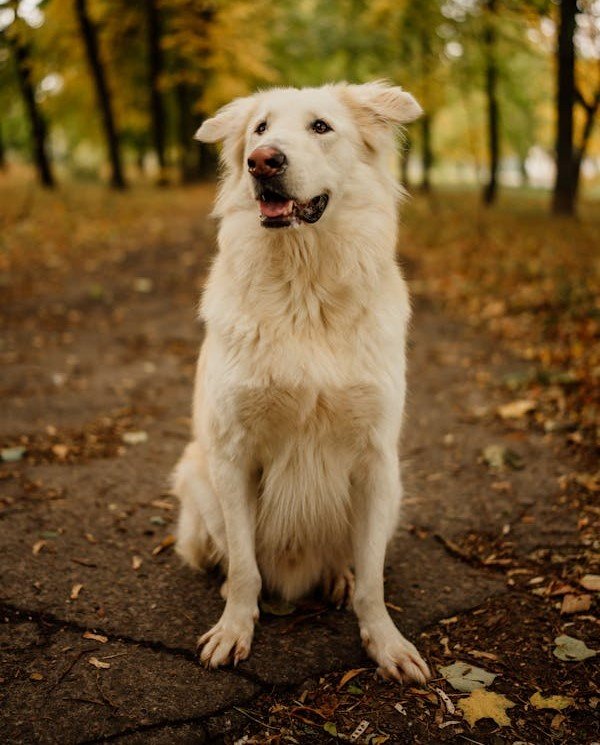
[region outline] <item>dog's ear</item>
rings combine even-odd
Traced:
[[[216,143],[238,133],[243,129],[245,125],[252,106],[252,96],[236,99],[219,109],[214,116],[204,121],[194,135],[194,139],[207,143]]]
[[[356,85],[347,85],[342,87],[342,93],[344,97],[354,110],[358,112],[361,119],[369,118],[371,122],[395,125],[400,125],[408,123],[418,118],[423,112],[422,108],[411,94],[404,91],[401,87],[392,85],[385,81],[377,81],[369,83]]]

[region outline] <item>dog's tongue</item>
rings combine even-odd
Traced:
[[[262,215],[272,218],[286,215],[292,212],[293,201],[289,200],[285,202],[267,202],[260,200],[260,210]]]

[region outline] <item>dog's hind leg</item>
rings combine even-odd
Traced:
[[[322,579],[322,591],[324,598],[337,608],[348,608],[352,606],[355,582],[353,573],[349,566],[345,566],[342,570],[325,572]]]
[[[173,491],[181,502],[177,531],[176,551],[185,562],[194,568],[209,568],[221,562],[226,556],[225,532],[222,512],[216,496],[207,478],[204,458],[200,445],[196,442],[190,442],[175,469],[173,480]]]

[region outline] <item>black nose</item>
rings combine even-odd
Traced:
[[[269,178],[279,174],[283,171],[287,161],[286,156],[280,151],[273,147],[258,147],[249,156],[247,161],[249,172],[257,178],[262,179]]]

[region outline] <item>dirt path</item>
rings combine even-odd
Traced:
[[[443,689],[457,705],[461,697],[443,680],[426,690],[404,689],[377,682],[360,645],[352,614],[332,611],[313,600],[286,617],[262,616],[250,660],[236,669],[209,674],[195,663],[195,637],[217,619],[222,605],[216,577],[201,577],[181,567],[169,544],[176,509],[167,487],[167,477],[187,438],[192,376],[201,330],[194,318],[194,306],[212,243],[212,231],[199,225],[194,236],[201,252],[191,251],[188,242],[141,246],[107,262],[91,262],[77,275],[67,272],[29,279],[5,297],[1,389],[0,442],[11,462],[0,463],[0,729],[4,743],[176,743],[233,742],[247,732],[258,742],[327,742],[334,724],[346,736],[364,719],[369,726],[356,742],[471,742],[590,743],[598,739],[594,661],[562,662],[552,655],[554,638],[564,632],[599,648],[595,607],[561,617],[559,609],[568,584],[578,597],[577,580],[593,570],[595,546],[581,522],[586,506],[576,492],[560,489],[559,479],[585,467],[552,438],[527,426],[525,418],[501,420],[496,407],[511,400],[499,382],[519,366],[491,342],[443,315],[429,302],[417,303],[411,340],[410,399],[404,450],[407,495],[402,525],[387,560],[387,598],[398,625],[424,650],[435,667],[463,659],[499,675],[490,690],[504,694],[515,706],[507,711],[512,723],[502,728],[487,718],[471,728],[434,689]],[[573,703],[562,712],[535,709],[528,700],[536,691],[573,697]],[[501,470],[486,464],[481,454],[492,444],[510,462]],[[336,686],[345,671],[365,667],[351,684]]]

